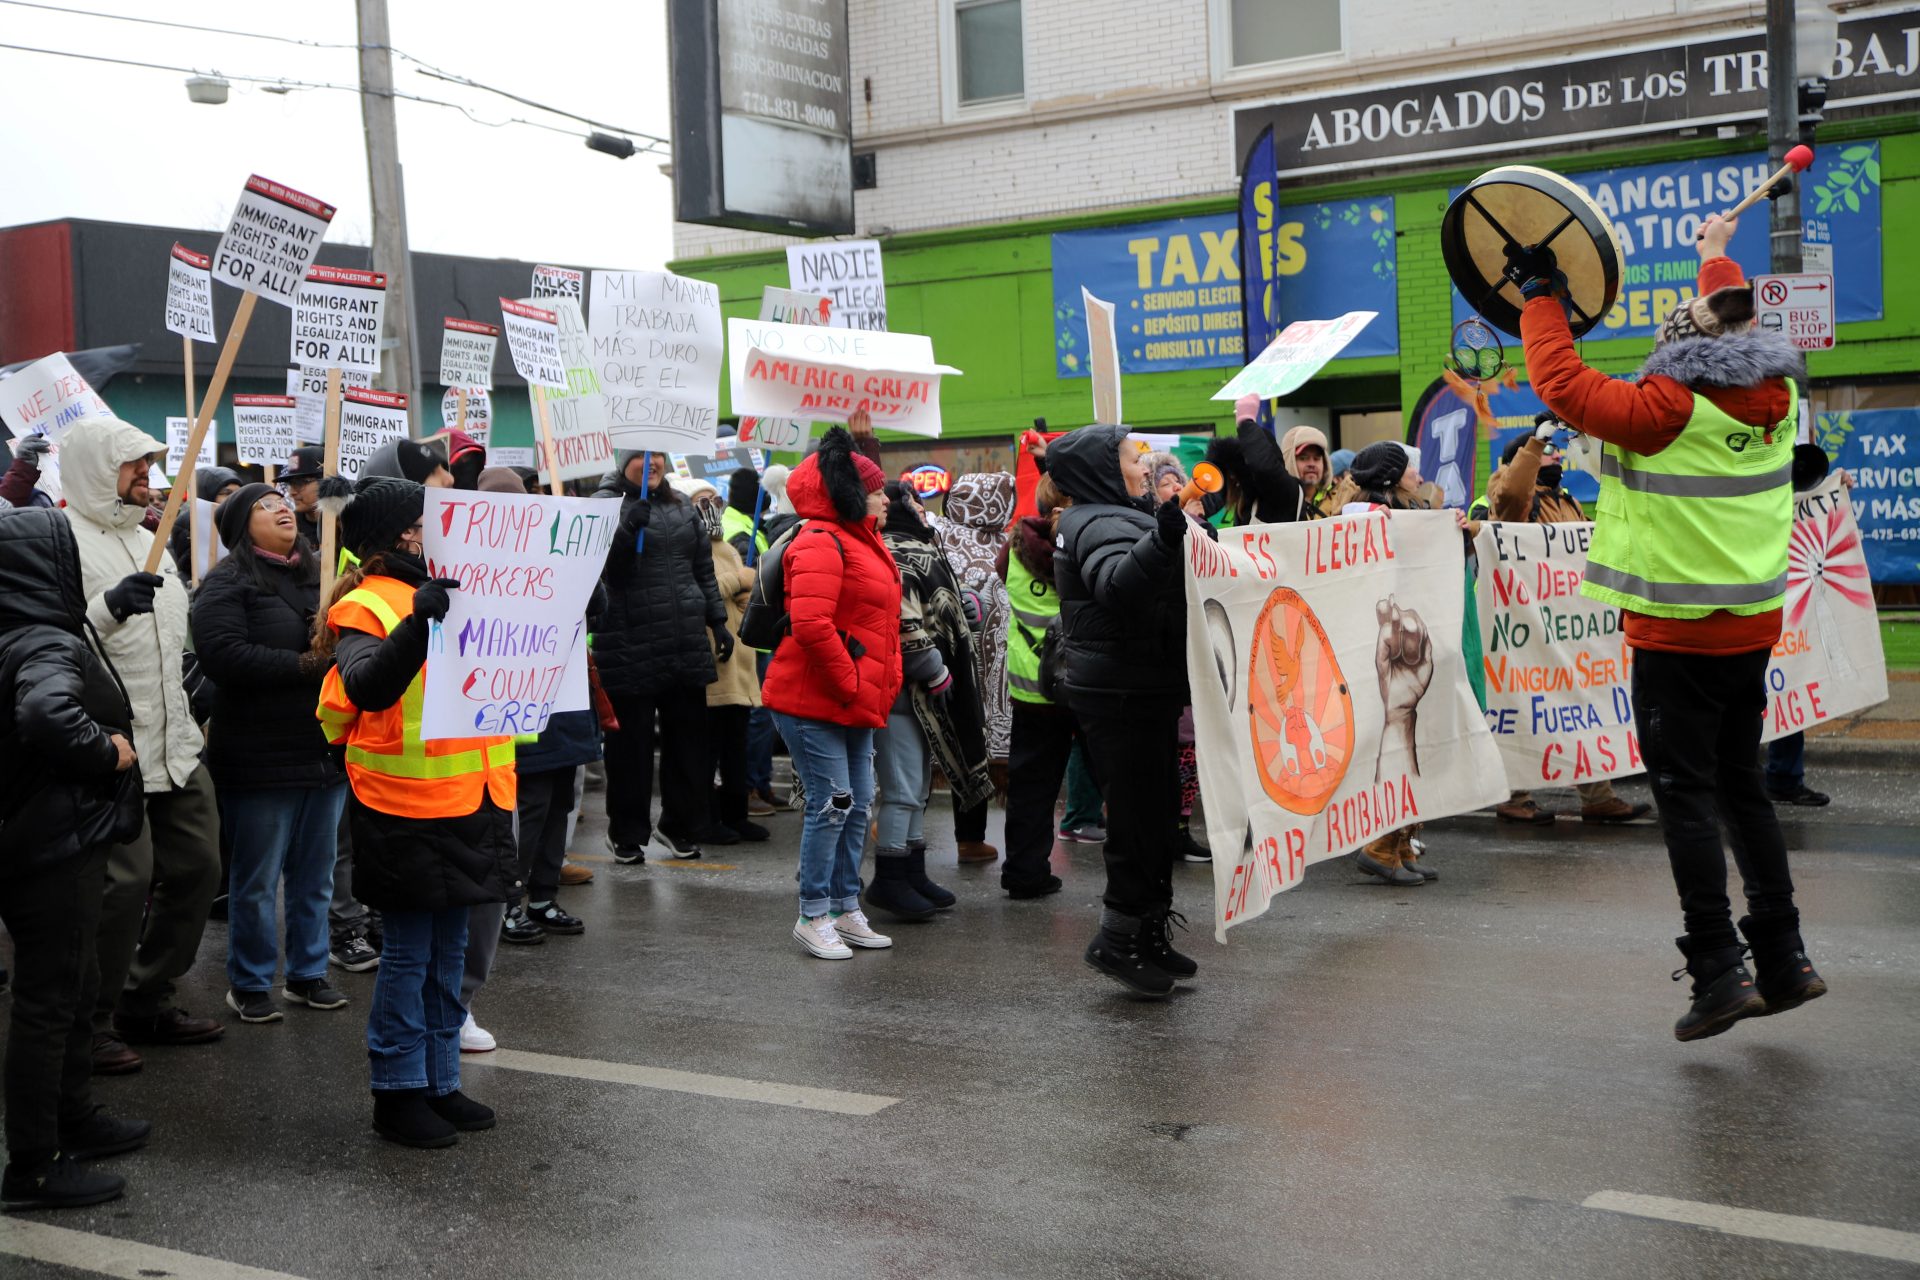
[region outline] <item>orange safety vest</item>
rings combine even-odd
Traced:
[[[479,810],[483,789],[500,808],[513,812],[518,795],[513,739],[502,736],[423,740],[424,663],[398,703],[378,711],[361,710],[350,701],[337,665],[326,674],[316,711],[330,742],[346,744],[346,768],[355,796],[370,808],[396,816],[419,819],[463,817]],[[412,611],[413,588],[389,576],[369,576],[330,608],[326,622],[337,633],[349,628],[384,638]]]

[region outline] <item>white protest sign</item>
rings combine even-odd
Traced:
[[[537,450],[531,447],[517,446],[494,446],[489,449],[489,465],[534,469],[537,465]]]
[[[588,318],[593,370],[604,395],[612,441],[620,449],[700,452],[716,438],[723,349],[719,290],[713,284],[661,271],[595,271]]]
[[[448,387],[440,401],[443,430],[461,429],[485,449],[490,445],[491,414],[490,392],[477,387],[461,388]],[[461,426],[459,393],[463,389],[466,397],[464,426]]]
[[[876,240],[853,241],[821,241],[787,247],[790,284],[794,290],[826,295],[832,299],[832,327],[885,331],[888,325],[881,248]]]
[[[595,376],[588,330],[577,301],[564,297],[551,300],[559,328],[561,356],[568,387],[545,395],[548,419],[560,480],[596,478],[614,469],[615,458],[606,399]],[[543,448],[538,466],[542,482],[551,484]]]
[[[1832,348],[1835,342],[1834,313],[1835,291],[1831,273],[1808,273],[1755,276],[1751,282],[1758,329],[1785,337],[1801,350],[1820,350]]]
[[[830,325],[832,317],[832,300],[824,294],[812,294],[767,285],[763,291],[759,320],[802,325]],[[750,416],[740,416],[737,429],[739,440],[774,450],[796,450],[801,448],[810,431],[811,423],[789,419],[763,419]]]
[[[167,417],[166,422],[167,448],[165,466],[168,473],[177,477],[183,471],[187,448],[194,420],[183,417]],[[217,421],[210,421],[195,465],[198,469],[217,465]]]
[[[493,368],[499,328],[493,324],[446,316],[443,320],[443,343],[440,361],[439,380],[443,386],[492,389],[493,384]]]
[[[238,460],[243,464],[277,465],[289,457],[298,445],[296,429],[297,400],[289,395],[235,394],[232,399]]]
[[[294,397],[296,402],[295,428],[297,441],[306,444],[322,444],[324,436],[325,400],[328,370],[318,367],[294,367],[287,371],[287,394]],[[372,375],[362,370],[344,370],[342,377],[342,389],[372,387]]]
[[[536,265],[532,275],[530,298],[537,300],[560,298],[568,298],[584,306],[585,302],[585,272],[577,270],[547,265]]]
[[[353,369],[375,375],[379,370],[386,276],[379,272],[315,265],[297,291],[292,314],[290,363],[307,367]]]
[[[1352,311],[1330,321],[1303,320],[1290,323],[1252,362],[1210,398],[1231,401],[1245,394],[1256,393],[1267,399],[1282,396],[1300,388],[1379,314],[1371,311]]]
[[[962,372],[934,361],[931,340],[922,335],[851,331],[733,319],[728,322],[732,407],[743,416],[844,422],[857,410],[866,409],[876,426],[932,438],[940,434],[939,384],[942,376]]]
[[[1346,853],[1401,827],[1503,801],[1508,791],[1498,753],[1467,679],[1462,643],[1466,563],[1452,512],[1371,513],[1288,525],[1254,525],[1185,539],[1188,649],[1198,766],[1215,881],[1215,936],[1266,911],[1273,897],[1298,884],[1307,865]]]
[[[343,391],[340,415],[338,450],[339,474],[349,480],[357,479],[364,464],[379,447],[392,439],[405,438],[409,435],[408,398],[405,393],[383,391],[371,388],[355,388]]]
[[[1815,489],[1796,495],[1796,519],[1788,551],[1788,577],[1781,638],[1776,644],[1767,674],[1768,705],[1762,738],[1766,742],[1884,702],[1889,696],[1884,650],[1861,537],[1848,491],[1835,474]]]
[[[14,437],[43,433],[57,444],[72,423],[88,417],[114,417],[106,403],[74,368],[64,353],[53,353],[0,380],[0,418]]]
[[[1113,304],[1095,297],[1083,285],[1082,298],[1089,344],[1089,368],[1092,383],[1093,419],[1096,423],[1123,424],[1119,354]]]
[[[503,323],[516,372],[530,384],[553,388],[564,388],[566,384],[560,355],[557,322],[554,311],[503,297],[499,299],[502,310]]]
[[[335,212],[333,206],[255,174],[249,177],[216,252],[212,267],[213,277],[236,288],[292,306]]]
[[[589,708],[584,615],[617,528],[620,504],[588,499],[427,489],[423,518],[424,550],[430,574],[459,580],[448,615],[430,629],[422,736],[427,739],[539,733],[555,712]]]
[[[192,530],[190,546],[191,577],[196,581],[203,580],[211,570],[227,556],[227,549],[218,534],[215,520],[217,509],[214,503],[195,496],[192,500]]]
[[[211,257],[188,249],[176,242],[170,252],[168,285],[165,309],[165,326],[170,332],[204,342],[215,342],[215,334],[210,275]]]

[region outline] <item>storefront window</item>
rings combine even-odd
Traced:
[[[1290,0],[1282,5],[1269,0],[1228,0],[1228,43],[1231,68],[1238,69],[1299,58],[1340,52],[1343,47],[1342,14],[1343,0]]]
[[[956,0],[953,7],[959,105],[966,106],[1020,99],[1024,94],[1024,68],[1021,0]]]

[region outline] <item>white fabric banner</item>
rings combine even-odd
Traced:
[[[1889,697],[1884,652],[1863,546],[1849,494],[1836,475],[1796,498],[1796,520],[1789,547],[1788,578],[1781,639],[1775,646],[1767,675],[1769,700],[1762,738],[1767,742],[1882,703]]]
[[[942,376],[962,371],[935,361],[930,338],[920,335],[790,325],[733,318],[728,323],[732,407],[737,414],[766,418],[845,423],[854,412],[865,408],[875,426],[928,437],[941,435],[939,389]]]
[[[1215,880],[1215,936],[1266,911],[1273,897],[1298,883],[1307,865],[1342,855],[1398,828],[1494,804],[1507,796],[1498,753],[1470,687],[1461,643],[1466,585],[1464,548],[1450,512],[1382,512],[1288,525],[1256,525],[1223,531],[1217,544],[1196,531],[1187,541],[1188,656],[1198,764]]]
[[[433,576],[459,580],[448,616],[430,629],[422,734],[427,739],[539,733],[555,712],[588,709],[585,611],[616,531],[620,504],[602,500],[484,493],[428,488],[423,518],[425,556]]]

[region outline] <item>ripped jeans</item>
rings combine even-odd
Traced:
[[[806,800],[802,831],[798,873],[800,914],[809,917],[858,909],[862,885],[859,873],[874,795],[873,730],[802,718],[775,711],[772,715],[804,785]]]

